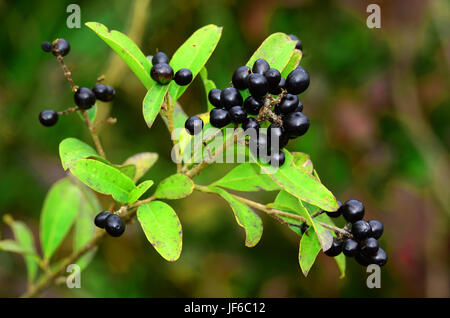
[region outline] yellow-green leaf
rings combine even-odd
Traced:
[[[157,188],[155,192],[155,197],[162,199],[180,199],[189,196],[192,192],[194,188],[194,183],[190,178],[183,174],[174,174],[161,181]]]

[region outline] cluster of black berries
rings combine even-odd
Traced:
[[[308,73],[300,66],[294,70],[284,79],[278,70],[270,67],[269,63],[263,59],[257,59],[251,69],[245,65],[236,69],[232,77],[232,87],[228,87],[222,90],[213,88],[208,94],[208,99],[215,108],[210,111],[210,122],[213,127],[222,128],[231,123],[240,124],[247,135],[252,136],[246,132],[250,129],[256,132],[250,140],[250,149],[254,149],[255,153],[259,158],[269,162],[274,166],[281,166],[285,160],[285,156],[281,149],[286,146],[289,140],[304,135],[309,128],[310,124],[308,117],[303,114],[303,105],[296,96],[308,88],[310,80]],[[200,132],[204,122],[198,116],[192,116],[186,121],[185,128],[192,135]],[[267,120],[271,123],[267,130],[267,134],[259,133],[260,124]],[[244,100],[239,90],[248,89],[251,95]],[[278,141],[278,150],[270,144],[273,140]],[[279,95],[276,99],[270,95]]]
[[[115,89],[108,85],[98,83],[91,89],[84,87],[80,87],[76,89],[74,96],[74,100],[79,109],[86,110],[92,107],[95,103],[97,99],[104,102],[109,102],[115,97]],[[68,54],[70,50],[70,45],[68,41],[64,39],[57,39],[51,43],[49,42],[42,42],[41,47],[46,52],[51,52],[58,57],[62,57]],[[58,120],[58,116],[65,113],[63,112],[59,113],[53,110],[44,110],[39,115],[39,120],[41,124],[48,127],[55,125]]]
[[[183,86],[187,85],[192,82],[193,76],[191,70],[184,68],[178,70],[175,74],[172,68],[169,64],[169,60],[167,55],[162,52],[157,52],[152,58],[152,63],[153,65],[150,72],[152,79],[162,85],[167,85],[173,78],[177,85]]]
[[[354,238],[346,238],[342,239],[334,237],[331,248],[324,252],[326,255],[334,257],[338,255],[342,252],[348,257],[354,257],[357,262],[363,266],[367,266],[371,264],[375,264],[382,266],[386,264],[387,260],[387,256],[384,250],[379,246],[377,241],[383,233],[384,228],[382,222],[375,220],[371,220],[367,222],[363,220],[364,214],[364,206],[359,200],[349,200],[343,204],[338,201],[340,206],[338,210],[333,212],[326,212],[328,216],[335,218],[341,215],[351,224],[350,232]]]
[[[124,233],[126,225],[125,224],[123,220],[119,216],[108,211],[103,211],[98,214],[95,218],[94,222],[96,226],[100,228],[105,229],[108,234],[114,237],[118,237],[122,235]]]

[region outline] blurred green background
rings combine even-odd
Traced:
[[[450,61],[449,22],[449,1],[375,1],[381,6],[381,29],[369,29],[366,25],[368,1],[223,0],[159,1],[79,1],[82,22],[97,21],[128,34],[137,42],[145,54],[152,54],[158,49],[171,55],[192,32],[204,25],[213,23],[224,27],[222,39],[207,65],[210,77],[221,89],[227,85],[235,68],[246,63],[251,54],[268,35],[278,31],[295,34],[303,41],[304,55],[301,63],[311,74],[311,87],[300,98],[312,123],[309,133],[288,145],[289,149],[308,153],[326,186],[342,201],[353,198],[363,201],[369,218],[382,220],[386,229],[381,244],[389,254],[389,261],[382,271],[382,289],[367,289],[365,269],[348,259],[347,276],[342,280],[333,261],[321,253],[307,278],[303,276],[298,265],[298,237],[273,219],[263,216],[264,232],[261,242],[254,248],[245,248],[243,230],[237,226],[230,208],[216,196],[195,193],[189,198],[172,203],[183,224],[183,251],[179,262],[167,263],[154,251],[137,224],[132,224],[120,239],[107,238],[91,264],[82,274],[82,289],[70,290],[63,285],[50,288],[43,296],[72,297],[352,297],[411,297],[449,297],[449,167],[450,125],[449,66]],[[156,182],[176,171],[170,157],[171,141],[160,117],[149,131],[142,117],[141,104],[146,91],[134,75],[106,44],[84,25],[79,29],[68,29],[66,7],[74,1],[18,1],[0,1],[0,167],[0,215],[7,213],[27,223],[38,238],[39,216],[45,194],[53,182],[64,176],[57,153],[59,141],[67,137],[76,137],[91,143],[89,134],[76,114],[61,117],[57,125],[48,129],[38,124],[38,113],[45,108],[60,110],[74,106],[72,93],[55,59],[40,49],[41,41],[64,37],[71,43],[72,50],[65,60],[77,85],[92,87],[99,75],[106,74],[106,83],[116,86],[116,100],[110,105],[100,104],[102,115],[118,118],[116,125],[101,125],[101,137],[110,160],[119,164],[136,152],[157,151],[161,158],[146,176]],[[26,288],[26,272],[22,257],[0,252],[0,297],[19,296]],[[206,98],[199,78],[179,101],[189,116],[206,110]],[[203,184],[224,174],[231,166],[218,165],[205,169],[197,182]],[[256,193],[247,196],[264,203],[272,202],[274,193]],[[62,257],[70,253],[71,244],[67,241],[56,256]],[[1,223],[1,238],[11,238],[10,230]]]

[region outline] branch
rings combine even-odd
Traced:
[[[86,111],[85,110],[81,110],[83,116],[87,125],[92,138],[96,147],[97,151],[102,158],[106,158],[104,150],[99,138],[97,134],[94,126],[90,120],[88,115]]]

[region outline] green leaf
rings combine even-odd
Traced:
[[[298,50],[294,50],[294,51],[288,62],[286,66],[281,73],[282,77],[285,78],[289,75],[289,73],[295,69],[299,64],[302,57],[302,52]]]
[[[38,271],[40,259],[36,251],[34,237],[32,233],[25,223],[18,221],[13,220],[11,216],[5,214],[4,218],[5,222],[12,228],[13,234],[15,238],[15,242],[19,245],[22,250],[26,252],[27,255],[24,255],[24,258],[27,270],[28,278],[28,282],[32,283],[35,279]]]
[[[83,185],[77,184],[80,190],[82,199],[79,208],[75,223],[74,230],[73,247],[74,251],[78,251],[86,245],[95,235],[95,227],[93,222],[95,215],[101,211],[101,206],[95,194],[89,189]],[[95,248],[77,260],[77,264],[82,269],[86,268],[89,263],[95,254],[97,249]]]
[[[49,260],[66,236],[75,220],[81,201],[81,194],[78,188],[71,182],[69,178],[64,178],[55,183],[51,188],[48,193],[45,200],[41,214],[40,225],[40,232],[41,244],[45,260]]]
[[[307,219],[309,225],[313,227],[320,243],[324,251],[330,247],[332,243],[332,236],[330,232],[321,225],[319,223],[315,217],[314,219],[310,216],[316,211],[314,210],[310,211],[303,206],[302,202],[292,195],[287,192],[282,190],[277,196],[274,203],[267,206],[269,207],[297,214]],[[283,217],[281,218],[285,219],[292,220],[289,218]]]
[[[299,263],[302,271],[305,276],[307,276],[310,270],[314,263],[317,256],[321,249],[321,246],[313,227],[309,227],[307,231],[301,236],[299,251]]]
[[[256,162],[261,168],[263,173],[267,173],[281,188],[299,199],[310,203],[321,208],[326,211],[333,211],[337,209],[338,205],[336,200],[332,193],[316,178],[310,174],[309,174],[307,170],[288,163],[293,161],[291,154],[285,149],[286,161],[284,165],[278,168],[273,167],[269,164],[264,164],[258,161]]]
[[[131,179],[133,179],[135,176],[137,167],[131,164],[129,165],[113,165],[113,167],[114,167]]]
[[[268,175],[260,173],[260,169],[256,165],[249,163],[244,163],[237,166],[233,169],[226,175],[222,178],[212,184],[214,186],[219,186],[234,190],[243,191],[272,191],[279,190],[279,187]]]
[[[145,181],[144,181],[140,184],[132,191],[131,192],[129,197],[128,204],[131,204],[135,202],[155,183],[151,180],[147,180]]]
[[[180,199],[189,196],[192,192],[194,188],[194,183],[190,178],[185,175],[181,174],[174,174],[161,181],[157,188],[155,192],[155,197],[162,199]]]
[[[75,138],[65,138],[59,145],[59,152],[63,168],[66,170],[75,162],[80,159],[88,158],[91,157],[104,162],[105,160],[99,156],[97,152],[90,146],[83,142]]]
[[[136,169],[135,175],[133,179],[134,182],[138,181],[150,168],[154,165],[158,158],[158,153],[145,152],[143,153],[139,153],[128,158],[123,164],[124,165],[133,165],[137,168]]]
[[[205,89],[206,99],[208,107],[207,106],[208,111],[212,110],[214,107],[209,101],[208,97],[209,91],[216,88],[216,86],[214,82],[212,80],[208,79],[208,75],[206,67],[203,67],[201,71],[200,70],[200,75]]]
[[[112,195],[115,200],[124,203],[128,202],[129,195],[136,187],[131,179],[117,169],[113,167],[98,161],[90,159],[80,159],[74,163],[70,169],[71,173],[90,188],[97,192],[108,195]]]
[[[271,68],[275,68],[279,70],[283,70],[289,62],[294,52],[296,41],[291,40],[286,34],[282,33],[274,33],[264,40],[264,41],[251,57],[246,65],[251,68],[252,68],[255,61],[260,58],[264,59],[269,63]]]
[[[6,251],[7,252],[11,252],[21,254],[27,254],[30,252],[27,250],[17,242],[13,240],[3,240],[1,241],[0,242],[0,250]]]
[[[131,39],[121,32],[113,30],[109,31],[107,27],[100,23],[96,22],[88,22],[84,24],[91,29],[113,49],[131,69],[147,89],[148,89],[156,83],[151,79],[150,74],[151,64],[135,43]]]
[[[309,155],[304,153],[298,152],[292,152],[291,154],[293,157],[293,163],[296,167],[305,169],[308,173],[312,174],[313,172],[313,165]]]
[[[174,210],[166,203],[159,201],[153,201],[149,203],[141,206],[137,209],[137,217],[147,238],[159,254],[168,261],[176,261],[180,256],[182,248],[182,229],[180,221]]]
[[[211,56],[219,41],[222,33],[222,28],[212,24],[203,27],[194,32],[177,50],[172,57],[170,64],[174,71],[175,72],[182,68],[186,68],[190,69],[194,79]],[[174,103],[182,95],[189,85],[184,86],[180,86],[175,83],[175,81],[172,81],[169,86],[169,93]]]
[[[245,204],[240,201],[224,190],[220,188],[216,187],[210,187],[209,190],[219,195],[228,202],[234,213],[237,223],[245,230],[246,238],[245,245],[248,247],[254,247],[259,242],[262,235],[263,229],[262,221],[258,215],[251,209]]]
[[[156,84],[150,88],[147,93],[143,101],[143,113],[144,119],[150,129],[159,112],[161,108],[164,101],[164,98],[169,89],[169,85],[164,85]]]

